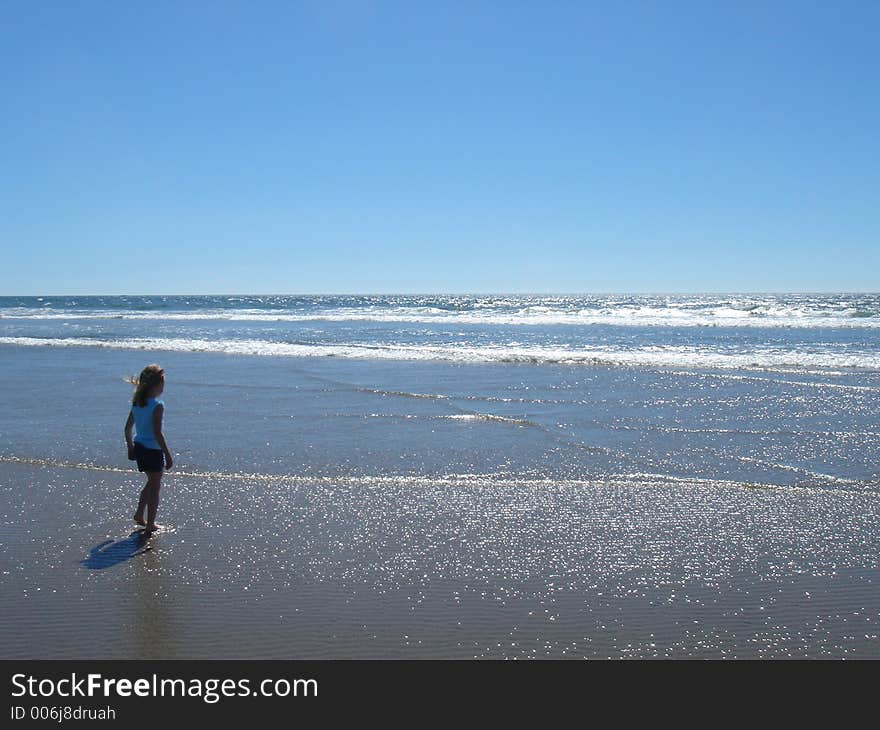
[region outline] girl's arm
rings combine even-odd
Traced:
[[[132,433],[133,429],[134,421],[133,413],[130,411],[124,427],[124,432],[128,453],[128,457],[131,461],[134,458]]]
[[[162,423],[164,410],[164,406],[160,404],[155,407],[153,414],[153,430],[155,439],[164,453],[165,457],[165,465],[166,469],[170,469],[173,465],[173,459],[164,437],[162,430]]]

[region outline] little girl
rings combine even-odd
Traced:
[[[164,371],[159,365],[151,364],[144,368],[138,378],[129,381],[136,386],[132,401],[132,406],[124,428],[129,460],[136,460],[139,471],[146,472],[147,481],[140,495],[134,521],[145,528],[148,533],[160,529],[155,520],[159,502],[159,493],[164,469],[171,469],[173,460],[162,431],[164,403],[156,398],[164,391]],[[132,441],[132,428],[137,432]]]

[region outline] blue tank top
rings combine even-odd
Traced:
[[[161,448],[155,438],[153,427],[153,414],[157,405],[164,405],[164,402],[153,398],[147,398],[145,406],[141,407],[134,404],[131,409],[134,418],[135,428],[135,434],[134,441],[141,444],[146,448],[155,449]]]

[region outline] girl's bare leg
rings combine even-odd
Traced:
[[[146,530],[154,530],[158,529],[155,520],[159,502],[159,495],[161,483],[162,472],[148,472],[148,484],[149,490],[147,496],[147,521]]]
[[[138,505],[133,519],[137,525],[144,526],[147,524],[144,519],[144,513],[147,505],[150,488],[149,477],[146,483],[140,494]]]

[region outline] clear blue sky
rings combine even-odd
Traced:
[[[880,2],[521,2],[316,0],[312,2],[54,2],[0,0],[0,294],[167,293],[747,291],[878,291],[880,280]]]

